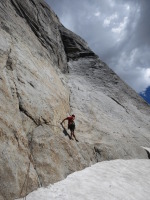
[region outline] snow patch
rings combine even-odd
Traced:
[[[31,193],[27,196],[27,200],[78,200],[112,200],[150,200],[150,192],[149,188],[150,184],[150,175],[149,171],[150,167],[150,163],[149,160],[142,160],[138,159],[136,160],[120,160],[106,161],[98,163],[81,171],[72,174],[68,176],[65,180],[58,182],[53,185],[51,185],[46,188],[41,188]]]

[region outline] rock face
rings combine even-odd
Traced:
[[[1,157],[0,162],[0,200],[8,200],[21,197],[32,191],[38,187],[47,185],[58,181],[64,178],[69,174],[75,171],[80,170],[90,165],[100,161],[120,158],[124,159],[141,158],[149,158],[146,152],[141,146],[149,147],[150,139],[150,108],[147,103],[143,100],[129,87],[104,63],[90,49],[85,41],[81,38],[65,28],[54,13],[43,0],[0,0],[0,7],[0,103],[0,153]],[[60,126],[61,120],[71,113],[76,114],[76,135],[80,142],[78,143],[69,139],[68,132]]]

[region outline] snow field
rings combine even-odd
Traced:
[[[31,193],[27,196],[27,200],[150,200],[150,172],[149,174],[150,166],[150,160],[135,159],[137,160],[120,160],[106,161],[98,163],[81,171],[72,174],[68,176],[65,180],[58,182],[53,185],[51,185],[46,188],[39,188],[38,190]]]

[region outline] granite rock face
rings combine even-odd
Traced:
[[[143,100],[128,86],[104,63],[94,53],[83,39],[66,29],[60,22],[55,14],[43,0],[0,0],[0,7],[0,103],[0,152],[1,156],[0,163],[0,200],[8,200],[21,197],[32,191],[38,187],[45,186],[63,179],[69,174],[75,171],[80,170],[94,163],[105,160],[117,159],[148,158],[146,151],[141,146],[149,147],[150,139],[150,106]],[[61,120],[71,113],[76,114],[76,135],[80,143],[70,140],[68,134],[69,132],[60,125]]]
[[[150,107],[139,95],[126,84],[102,61],[88,48],[86,43],[80,37],[65,29],[60,28],[68,60],[69,71],[68,78],[68,83],[71,93],[70,104],[72,113],[74,113],[78,116],[77,121],[77,132],[81,140],[82,140],[94,146],[95,153],[98,161],[123,158],[124,159],[143,158],[148,156],[141,146],[149,146],[150,138],[149,130],[150,126],[149,124],[150,120]],[[72,44],[74,44],[75,52],[69,49]]]

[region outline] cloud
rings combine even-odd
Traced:
[[[101,13],[99,11],[93,14],[97,17],[100,16]]]
[[[105,62],[126,82],[134,89],[138,92],[143,91],[146,87],[150,85],[150,79],[149,75],[150,67],[150,58],[149,54],[150,50],[150,25],[149,21],[150,15],[150,1],[146,0],[118,0],[93,0],[95,1],[87,0],[78,0],[74,1],[66,0],[46,0],[58,15],[61,21],[65,26],[73,31],[78,34],[86,40],[93,51],[97,53],[101,59]]]
[[[130,52],[126,52],[126,51],[120,53],[118,57],[114,62],[113,58],[110,62],[112,62],[112,64],[115,64],[114,71],[118,73],[126,83],[127,83],[138,92],[144,91],[150,84],[150,70],[149,65],[150,59],[145,62],[145,59],[148,55],[145,54],[145,52],[149,52],[150,48],[146,48],[146,46],[143,50],[143,54],[141,54],[141,49],[134,49]],[[144,59],[140,59],[141,56]]]
[[[126,27],[128,21],[128,17],[124,17],[123,21],[121,22],[120,23],[118,27],[115,27],[111,29],[112,32],[120,34]]]
[[[110,16],[105,18],[103,23],[104,27],[106,27],[110,26],[110,25],[114,20],[118,18],[118,17],[117,13],[114,13],[114,14]]]

